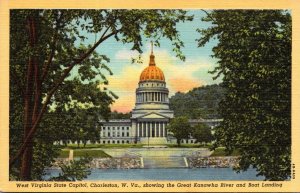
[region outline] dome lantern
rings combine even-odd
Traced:
[[[150,57],[149,66],[143,70],[140,76],[140,82],[143,81],[153,81],[151,80],[157,81],[161,81],[165,82],[164,74],[163,73],[161,69],[157,67],[155,61],[155,57],[153,53],[153,42],[151,42],[151,53]]]

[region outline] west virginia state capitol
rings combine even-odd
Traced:
[[[132,112],[130,119],[114,119],[106,121],[104,120],[100,120],[101,125],[101,135],[100,143],[107,144],[120,144],[131,143],[154,144],[159,144],[176,143],[176,139],[172,137],[172,133],[168,132],[167,127],[166,127],[172,118],[174,118],[174,111],[170,109],[169,104],[169,90],[168,90],[163,71],[156,65],[152,48],[149,64],[142,72],[138,83],[138,87],[136,90],[136,99],[135,106]],[[190,124],[193,125],[202,122],[207,124],[212,128],[218,124],[220,120],[210,120],[199,119],[195,120],[189,120]],[[182,143],[193,143],[196,141],[191,137],[182,141]]]

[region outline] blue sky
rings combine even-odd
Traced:
[[[211,58],[213,46],[217,44],[216,40],[210,42],[204,47],[199,48],[196,41],[201,35],[195,30],[198,28],[206,28],[210,26],[210,24],[206,22],[202,22],[201,18],[205,16],[204,12],[200,10],[192,10],[187,13],[190,15],[194,15],[194,20],[191,22],[179,23],[177,27],[185,46],[182,50],[184,55],[186,56],[186,61],[184,62],[176,58],[176,54],[172,50],[172,46],[170,41],[166,39],[162,39],[160,43],[160,47],[154,47],[154,53],[157,66],[163,70],[166,80],[167,86],[170,91],[170,96],[174,95],[177,91],[186,92],[196,87],[212,84],[221,83],[221,79],[215,80],[212,79],[213,75],[208,73],[209,70],[213,70],[216,64],[216,59]],[[143,63],[141,64],[136,63],[132,64],[131,59],[138,56],[138,52],[131,51],[131,44],[124,45],[122,42],[116,42],[114,38],[110,38],[99,46],[97,50],[98,53],[106,55],[110,58],[110,62],[108,66],[114,74],[113,76],[108,76],[109,84],[107,88],[119,96],[119,98],[112,106],[112,110],[116,110],[122,112],[129,112],[134,107],[135,99],[135,90],[138,84],[140,74],[144,68],[148,66],[150,51],[150,40],[144,42],[142,49],[143,53],[142,55]],[[89,35],[88,43],[95,42],[95,35]]]

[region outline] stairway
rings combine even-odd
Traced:
[[[185,160],[184,162],[184,157],[145,157],[143,158],[144,164],[144,168],[182,168],[186,167]]]
[[[167,141],[165,137],[152,137],[148,138],[146,137],[142,137],[144,138],[140,138],[140,143],[145,144],[153,145],[158,144],[167,144]]]

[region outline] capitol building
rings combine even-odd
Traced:
[[[155,62],[155,57],[152,49],[150,57],[149,65],[141,72],[136,91],[136,97],[135,106],[132,112],[130,119],[114,119],[106,121],[104,120],[99,121],[101,125],[100,143],[105,144],[120,144],[131,143],[154,144],[159,144],[176,143],[176,139],[172,135],[167,129],[167,125],[174,116],[174,111],[170,109],[169,104],[169,90],[168,90],[163,71],[159,68]],[[202,119],[198,120],[189,120],[190,124],[193,125],[202,122],[207,124],[212,128],[218,124],[220,120],[205,120]],[[194,143],[195,139],[191,138],[183,140],[182,143]]]

